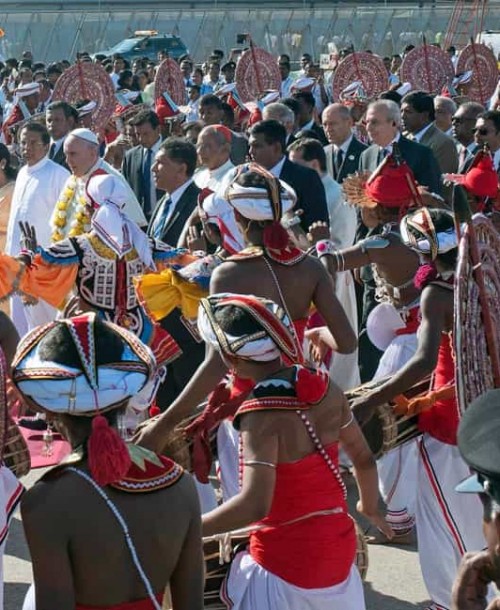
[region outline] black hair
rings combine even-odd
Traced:
[[[394,101],[399,107],[401,104],[402,97],[397,91],[393,90],[387,90],[389,91],[385,91],[380,94],[378,99],[384,99]]]
[[[46,72],[47,75],[54,74],[62,74],[63,70],[60,64],[56,63],[52,63],[47,67]]]
[[[32,133],[36,133],[40,135],[41,140],[44,145],[48,146],[50,143],[50,135],[45,125],[32,120],[33,121],[29,121],[20,129],[19,134],[24,130]]]
[[[489,110],[478,115],[477,118],[481,118],[485,121],[489,121],[493,123],[497,132],[500,132],[500,111],[494,110]]]
[[[264,329],[247,311],[240,307],[233,305],[228,305],[225,307],[215,310],[214,317],[223,331],[236,337],[240,337],[260,332]]]
[[[17,175],[17,171],[11,166],[11,157],[10,153],[8,149],[4,144],[0,143],[0,160],[6,160],[6,165],[3,171],[9,180],[15,180]]]
[[[228,103],[224,102],[223,101],[221,108],[223,112],[223,117],[226,125],[230,126],[231,127],[234,125],[235,117],[234,109]]]
[[[295,141],[288,147],[288,151],[297,151],[301,153],[303,160],[308,161],[317,160],[319,163],[321,171],[324,172],[327,170],[326,161],[326,155],[323,146],[319,140],[311,138],[302,138],[302,137]]]
[[[211,106],[215,107],[220,110],[221,108],[222,110],[222,102],[220,98],[213,94],[204,94],[200,99],[199,105],[202,106]]]
[[[296,116],[299,114],[300,110],[300,105],[296,98],[288,97],[280,100],[280,104],[281,103],[288,107],[294,114]]]
[[[179,163],[184,163],[186,166],[186,173],[188,177],[191,177],[194,173],[197,163],[197,153],[194,145],[182,138],[170,137],[165,140],[161,145],[160,150],[165,152],[172,161]]]
[[[138,112],[136,116],[128,122],[130,125],[135,126],[146,125],[144,124],[149,123],[153,129],[157,128],[160,124],[159,116],[152,110],[145,110]]]
[[[421,113],[427,113],[430,121],[434,121],[435,117],[435,114],[433,97],[427,93],[422,91],[417,91],[409,93],[402,98],[402,103],[406,103],[410,105],[416,112]]]
[[[61,321],[56,324],[44,337],[40,342],[39,347],[39,352],[40,358],[78,369],[82,368],[81,360],[79,356],[78,351],[72,339],[70,331],[65,323]],[[98,318],[95,321],[95,344],[96,364],[99,366],[120,361],[121,359],[124,347],[120,337],[108,327]]]
[[[312,109],[315,107],[315,100],[314,96],[311,92],[307,91],[299,91],[295,93],[293,93],[293,98],[296,100],[301,100]]]
[[[64,101],[56,101],[50,103],[47,107],[47,111],[62,110],[64,114],[66,119],[73,118],[76,123],[78,120],[78,111],[75,107],[68,103]]]
[[[264,120],[257,123],[251,128],[250,135],[263,135],[267,144],[279,143],[281,147],[282,152],[285,152],[286,148],[286,139],[287,135],[285,127],[279,122],[270,118],[269,120]]]

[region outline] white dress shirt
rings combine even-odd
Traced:
[[[194,179],[195,184],[201,189],[208,188],[214,192],[217,192],[222,184],[227,173],[235,167],[229,158],[224,164],[213,170],[207,168],[201,169],[195,174]]]
[[[279,178],[283,168],[286,158],[286,156],[283,156],[281,160],[272,168],[269,170],[272,175],[277,178]]]
[[[415,134],[413,134],[413,140],[419,143],[420,143],[422,138],[429,129],[433,124],[434,123],[429,123],[429,124],[425,126],[425,127]]]

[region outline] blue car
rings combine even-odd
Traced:
[[[133,37],[125,39],[105,51],[99,51],[93,55],[101,54],[107,57],[118,54],[131,63],[134,59],[146,57],[151,60],[157,60],[157,56],[160,51],[166,51],[174,59],[178,59],[189,52],[186,46],[179,36],[171,35],[162,35],[154,30],[135,31]]]

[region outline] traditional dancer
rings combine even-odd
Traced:
[[[360,206],[362,219],[377,234],[358,242],[354,247],[338,250],[334,242],[326,240],[317,242],[316,248],[319,256],[334,275],[338,272],[370,265],[375,280],[377,305],[372,311],[367,321],[368,338],[383,354],[373,380],[382,379],[397,372],[415,353],[417,346],[417,331],[419,323],[419,291],[414,285],[414,277],[419,265],[418,256],[404,244],[399,233],[399,219],[403,211],[420,203],[412,172],[405,162],[398,161],[397,150],[395,155],[388,156],[367,181],[357,176],[346,178],[343,184],[349,201]],[[378,463],[381,491],[387,506],[387,519],[395,532],[394,541],[406,543],[411,541],[410,533],[414,525],[414,504],[416,473],[416,458],[414,445],[404,445],[383,456]],[[310,338],[320,345],[325,340],[328,344],[328,334],[317,333]],[[388,541],[377,533],[368,540],[374,544]]]
[[[131,397],[145,391],[157,367],[153,355],[135,335],[111,323],[103,322],[92,312],[78,317],[53,322],[26,335],[19,347],[14,364],[13,378],[21,392],[37,410],[51,414],[58,428],[72,446],[73,452],[65,462],[48,473],[27,493],[21,506],[23,523],[33,564],[34,584],[25,601],[24,610],[59,608],[122,610],[160,610],[166,586],[170,585],[173,610],[203,610],[203,572],[199,508],[193,482],[175,462],[124,442],[116,432],[117,421]]]
[[[234,209],[237,223],[243,235],[247,248],[219,265],[212,275],[210,285],[210,292],[229,291],[250,294],[256,291],[265,296],[276,300],[288,311],[296,329],[298,344],[302,343],[311,303],[316,306],[335,338],[335,348],[342,353],[348,353],[356,347],[355,335],[335,295],[331,278],[317,259],[289,245],[288,237],[279,222],[283,214],[291,210],[295,202],[293,190],[257,165],[242,166],[226,192],[226,200]],[[214,350],[209,349],[206,358],[186,388],[163,415],[151,425],[143,429],[138,436],[138,441],[148,446],[161,448],[169,431],[193,412],[197,405],[201,404],[225,374],[227,368]],[[234,393],[247,392],[251,386],[246,380],[239,380],[234,387]]]
[[[353,522],[347,511],[346,492],[338,467],[338,445],[340,441],[354,463],[361,498],[357,508],[390,537],[391,531],[379,510],[375,462],[340,390],[327,376],[298,365],[286,366],[282,357],[292,360],[296,353],[295,333],[292,323],[282,307],[266,299],[225,293],[202,300],[198,320],[201,336],[241,377],[251,379],[256,385],[236,412],[234,424],[241,432],[240,461],[240,491],[236,496],[203,518],[203,535],[211,535],[257,524],[250,538],[250,550],[237,553],[222,591],[222,598],[232,610],[269,610],[280,607],[295,610],[312,609],[361,610],[365,608],[363,591],[358,571],[354,565],[355,541]]]
[[[25,248],[20,254],[32,260],[33,264],[24,265],[16,259],[2,255],[2,279],[0,283],[0,294],[3,298],[16,291],[32,297],[40,297],[55,307],[61,307],[75,286],[79,297],[78,308],[96,310],[102,318],[115,323],[133,332],[152,348],[159,365],[168,362],[180,353],[173,339],[150,320],[138,303],[133,286],[133,278],[147,269],[161,268],[173,262],[191,262],[193,257],[149,238],[123,213],[128,199],[128,190],[122,181],[111,175],[104,174],[93,177],[88,184],[88,192],[98,211],[92,218],[90,232],[76,237],[70,237],[37,252],[36,236],[33,231],[25,227]]]
[[[423,208],[403,218],[401,225],[401,234],[405,243],[416,251],[424,262],[414,281],[422,288],[421,311],[422,318],[418,339],[418,350],[414,357],[384,384],[356,404],[353,411],[362,421],[369,417],[375,406],[389,401],[409,388],[417,381],[434,372],[432,392],[427,398],[399,405],[399,412],[412,414],[420,412],[418,423],[424,437],[418,442],[418,470],[416,502],[416,522],[420,563],[425,584],[433,603],[432,610],[447,610],[451,605],[451,589],[460,561],[465,552],[484,548],[485,542],[481,527],[481,506],[478,498],[460,496],[455,493],[455,487],[470,473],[456,446],[459,413],[454,386],[455,369],[452,338],[454,303],[453,281],[458,251],[458,244],[453,215],[447,211]]]

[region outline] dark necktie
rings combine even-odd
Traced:
[[[335,156],[335,177],[338,178],[340,174],[342,167],[344,156],[344,151],[340,148],[339,148]]]
[[[147,149],[144,163],[143,168],[143,210],[145,215],[149,218],[151,214],[152,209],[151,194],[151,176],[152,154],[153,151],[151,149]]]
[[[385,158],[389,153],[389,150],[386,148],[380,148],[378,155],[378,164],[380,164]]]
[[[164,228],[167,224],[166,222],[170,209],[172,202],[171,197],[166,197],[157,215],[153,224],[153,237],[161,241]]]
[[[56,148],[56,144],[54,143],[52,143],[49,150],[49,159],[53,160],[54,156],[55,156]]]

